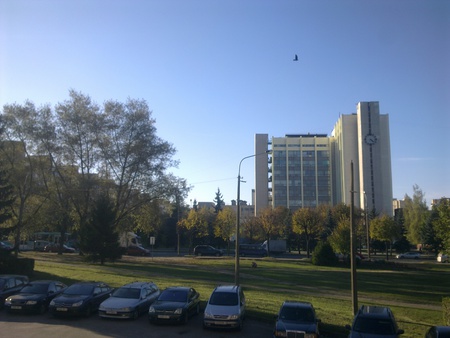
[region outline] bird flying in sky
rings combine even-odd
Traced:
[[[296,53],[293,60],[294,61],[298,61],[298,57]]]

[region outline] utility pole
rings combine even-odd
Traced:
[[[353,313],[355,316],[358,310],[357,287],[356,266],[355,255],[354,226],[354,180],[353,161],[351,161],[351,190],[350,219],[350,244],[351,266],[351,283],[352,301],[352,305]]]

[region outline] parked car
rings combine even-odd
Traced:
[[[363,305],[358,311],[354,318],[352,326],[346,324],[346,328],[350,330],[349,338],[373,338],[377,337],[390,338],[397,338],[399,335],[404,333],[404,330],[398,328],[397,323],[392,312],[389,307],[375,306],[367,306]]]
[[[256,256],[263,257],[267,256],[267,251],[259,244],[243,244],[239,245],[239,255],[243,257],[248,256]]]
[[[103,282],[80,282],[71,285],[63,291],[60,295],[56,297],[49,303],[49,312],[54,315],[81,315],[88,316],[93,312],[98,310],[100,304],[109,297],[113,289]]]
[[[47,311],[50,301],[61,293],[67,286],[62,282],[51,280],[40,280],[31,282],[26,285],[16,294],[5,299],[5,309],[9,312],[33,312],[42,314]]]
[[[35,240],[33,249],[34,251],[38,251],[42,252],[46,246],[50,244],[50,242],[49,241],[41,240]]]
[[[425,335],[425,338],[450,338],[450,326],[432,326],[434,327],[430,327]]]
[[[45,252],[59,252],[60,248],[60,244],[56,243],[50,243],[45,246],[43,250]],[[75,253],[76,250],[75,249],[64,244],[63,245],[62,252],[67,253]]]
[[[276,318],[274,333],[274,337],[283,337],[294,336],[315,338],[319,337],[319,329],[318,325],[320,321],[316,316],[315,310],[312,304],[308,302],[284,301]]]
[[[5,241],[0,241],[0,251],[10,252],[14,250],[14,246],[11,242]]]
[[[421,258],[421,254],[418,252],[405,252],[407,253],[403,253],[396,255],[397,260],[398,259],[419,259]]]
[[[106,318],[117,318],[124,319],[128,318],[137,319],[140,314],[148,312],[150,305],[157,299],[160,294],[159,288],[153,282],[133,282],[116,289],[111,295],[111,296],[101,303],[99,309],[99,316]]]
[[[22,275],[0,275],[0,309],[4,307],[4,303],[6,298],[17,293],[29,282],[29,277]]]
[[[157,300],[150,306],[148,314],[149,322],[153,323],[158,322],[174,322],[187,323],[190,316],[200,312],[200,300],[199,298],[200,294],[194,289],[190,287],[170,287],[162,291]]]
[[[217,249],[209,245],[199,245],[194,248],[194,255],[199,256],[221,256],[223,255],[223,251],[219,249]]]
[[[437,262],[444,263],[448,263],[450,262],[449,257],[449,255],[443,253],[439,253],[437,257]]]
[[[232,285],[222,285],[215,288],[210,297],[207,303],[204,313],[203,328],[210,328],[214,327],[225,328],[236,328],[240,330],[243,326],[243,322],[245,318],[246,310],[246,304],[244,292],[240,286]]]
[[[147,249],[141,246],[128,246],[125,251],[126,255],[137,256],[148,256],[151,254],[150,250]]]

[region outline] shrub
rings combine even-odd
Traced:
[[[312,264],[322,266],[333,266],[337,265],[338,261],[338,259],[335,254],[331,246],[328,242],[319,242],[316,246],[312,254]]]

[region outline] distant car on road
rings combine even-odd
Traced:
[[[419,259],[421,258],[421,254],[417,252],[405,252],[407,253],[403,253],[396,255],[397,260],[398,259]]]
[[[112,288],[102,282],[80,282],[71,285],[67,288],[57,297],[52,300],[49,305],[49,310],[51,314],[56,315],[72,316],[75,315],[83,315],[87,317],[93,312],[98,310],[99,306],[105,299],[109,298]]]
[[[157,299],[160,294],[160,291],[156,284],[149,282],[133,282],[117,289],[112,293],[110,297],[101,303],[99,309],[99,316],[106,318],[115,318],[124,319],[128,318],[137,319],[140,314],[148,312],[150,305]]]
[[[199,245],[194,248],[194,255],[199,256],[221,256],[223,255],[223,251],[219,249],[217,249],[209,245]]]
[[[319,329],[318,325],[320,321],[316,316],[315,310],[312,304],[308,302],[286,301],[282,304],[276,320],[274,335],[276,337],[290,337],[290,335],[297,337],[297,336],[312,337],[319,337]]]
[[[13,251],[14,247],[15,246],[11,243],[7,241],[0,241],[0,251],[10,252]]]
[[[56,243],[51,243],[47,245],[46,245],[43,250],[45,252],[59,252],[60,248],[60,244]],[[76,250],[75,249],[64,244],[63,245],[62,252],[67,253],[75,253]]]
[[[248,256],[256,256],[263,257],[267,256],[267,251],[259,244],[243,244],[239,245],[239,255],[243,257]]]
[[[47,311],[50,301],[61,293],[67,286],[61,282],[52,280],[40,280],[31,282],[23,287],[18,293],[5,299],[5,308],[7,312],[28,313],[34,312],[41,314]]]
[[[349,338],[374,338],[378,337],[383,338],[398,338],[400,334],[404,334],[404,330],[398,328],[396,321],[392,312],[389,307],[375,306],[367,306],[363,305],[360,308],[354,318],[352,325],[346,325],[345,327],[350,330]]]
[[[148,256],[151,254],[150,250],[147,249],[141,246],[128,246],[130,247],[126,248],[125,254],[127,255],[134,256]]]
[[[190,287],[170,287],[162,291],[157,300],[149,307],[148,318],[150,323],[163,322],[170,322],[187,323],[190,316],[200,313],[200,294],[194,289]]]
[[[439,253],[437,257],[437,262],[442,263],[448,263],[450,262],[449,258],[449,255],[443,253]]]

